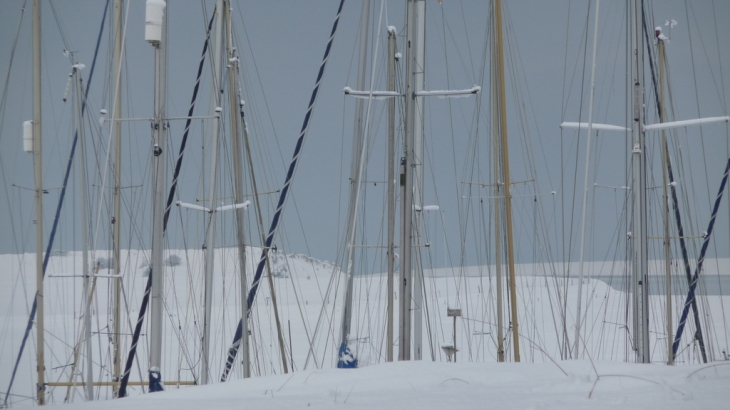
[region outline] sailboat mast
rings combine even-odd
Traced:
[[[636,361],[642,363],[649,363],[648,304],[648,281],[646,202],[645,184],[646,180],[644,159],[645,135],[642,129],[643,119],[643,72],[644,68],[643,55],[642,19],[643,13],[642,0],[633,0],[631,18],[631,41],[632,111],[633,115],[632,128],[632,184],[633,204],[634,208],[632,226],[632,251],[633,291],[633,319],[634,347],[636,351]]]
[[[512,220],[511,194],[510,183],[506,107],[503,42],[502,35],[503,31],[502,22],[501,0],[495,0],[494,9],[496,28],[495,38],[496,44],[496,67],[498,78],[496,85],[498,98],[502,164],[503,180],[503,191],[505,207],[507,252],[508,263],[509,287],[510,296],[514,361],[520,362],[519,335],[516,288]]]
[[[220,92],[222,69],[223,13],[223,0],[216,0],[215,35],[213,45],[213,86],[215,110],[213,128],[210,144],[210,178],[208,200],[207,204],[211,210],[215,209],[215,205],[218,147],[218,141],[220,126],[221,103]],[[201,384],[209,384],[210,364],[209,360],[211,329],[213,274],[215,226],[215,211],[210,211],[208,215],[208,222],[204,247],[205,256],[204,269],[204,314],[201,373],[200,371]]]
[[[502,202],[499,196],[503,196],[501,190],[503,187],[501,183],[501,145],[499,137],[500,133],[499,117],[498,92],[496,85],[499,79],[499,74],[496,68],[496,52],[492,52],[492,96],[493,102],[492,106],[493,114],[493,154],[494,176],[494,186],[493,190],[495,199],[494,203],[495,239],[495,266],[496,284],[497,341],[497,356],[498,362],[504,362],[504,356],[503,291],[502,262]],[[496,21],[496,12],[492,14],[494,19],[493,30],[494,47],[496,51],[497,28]]]
[[[667,346],[667,362],[670,366],[674,364],[673,342],[672,317],[671,253],[670,236],[669,207],[669,190],[668,161],[668,148],[666,131],[662,130],[661,141],[661,152],[663,187],[663,214],[665,270],[666,314]],[[663,38],[659,37],[658,42],[659,76],[660,123],[666,122],[665,97],[665,86],[664,82],[665,68],[665,44]]]
[[[43,228],[42,147],[41,83],[41,53],[40,0],[33,0],[33,7],[33,128],[33,143],[35,190],[35,207],[36,243],[37,315],[36,321],[37,333],[37,405],[45,405],[45,389],[44,374],[45,370],[44,359],[44,305],[43,296],[44,292],[43,281]]]
[[[80,148],[79,171],[80,194],[81,198],[82,238],[82,253],[83,257],[82,266],[83,275],[84,315],[84,343],[86,354],[85,364],[86,370],[85,390],[87,400],[93,400],[93,378],[91,332],[91,306],[89,302],[92,300],[92,290],[90,285],[91,279],[91,269],[89,269],[89,242],[88,238],[89,234],[89,218],[87,202],[87,169],[85,151],[85,143],[83,125],[82,109],[83,91],[81,80],[80,69],[74,68],[75,91],[77,108],[78,122],[77,128],[78,132],[78,140]]]
[[[387,241],[387,312],[386,361],[393,362],[393,319],[394,275],[395,247],[394,243],[395,233],[395,98],[390,98],[388,104],[388,146],[387,151],[388,171],[387,212],[388,216]],[[395,51],[396,31],[394,27],[389,27],[388,32],[388,91],[395,91]]]
[[[346,258],[344,262],[346,275],[346,287],[342,322],[340,330],[340,346],[338,367],[350,367],[350,361],[343,361],[343,358],[347,359],[348,340],[351,328],[352,305],[355,269],[354,239],[356,234],[356,219],[359,189],[361,189],[360,172],[360,161],[367,161],[362,151],[368,149],[363,145],[364,137],[364,107],[362,99],[356,99],[353,138],[350,184],[350,193],[348,215],[347,240]],[[365,82],[367,69],[368,30],[369,26],[370,0],[364,0],[362,4],[360,23],[360,32],[359,63],[357,79],[357,86],[359,90],[365,89]]]
[[[117,121],[121,116],[121,69],[122,36],[123,18],[123,0],[114,0],[114,14],[115,18],[114,29],[114,78],[116,82],[114,107],[112,115],[114,131],[114,192],[113,204],[114,208],[114,215],[112,220],[113,238],[113,275],[118,277],[113,280],[114,291],[113,308],[114,306],[113,321],[113,381],[119,382],[121,374],[121,308],[121,304],[120,251],[121,225],[120,221],[121,213],[121,121]],[[118,398],[119,385],[113,385],[113,396]]]
[[[412,165],[413,179],[413,207],[415,211],[412,229],[413,245],[415,252],[415,258],[412,258],[414,266],[412,273],[413,293],[413,360],[421,360],[423,339],[422,333],[423,323],[423,273],[421,252],[422,248],[421,235],[424,231],[423,226],[423,181],[424,147],[424,98],[414,95],[424,90],[425,50],[425,21],[426,5],[425,0],[420,0],[415,2],[414,6],[416,14],[414,31],[415,37],[415,46],[412,57],[413,93],[414,91],[411,122],[413,131],[413,161]]]
[[[582,205],[581,232],[580,242],[579,273],[577,305],[576,313],[574,359],[580,359],[580,351],[581,339],[580,341],[582,307],[581,309],[584,272],[585,240],[586,217],[587,213],[588,184],[590,165],[590,155],[593,127],[593,108],[595,89],[595,78],[599,14],[600,8],[600,0],[596,0],[596,7],[594,23],[594,32],[592,58],[588,120],[584,178]]]
[[[162,348],[163,296],[163,218],[165,202],[164,194],[165,168],[165,155],[164,150],[166,138],[166,126],[165,122],[166,112],[166,20],[167,10],[165,1],[158,1],[152,5],[162,9],[159,16],[160,31],[158,39],[150,41],[155,49],[155,76],[153,138],[153,212],[152,235],[152,264],[150,273],[152,276],[150,316],[150,367],[149,371],[150,391],[157,391],[158,383],[160,379]],[[148,0],[147,7],[151,4]]]
[[[237,79],[239,67],[239,60],[233,45],[232,26],[230,8],[230,2],[226,0],[224,6],[226,30],[226,48],[229,65],[228,76],[229,99],[234,172],[235,194],[235,204],[244,203],[244,186],[242,168],[241,143],[239,125],[239,115],[237,111],[242,105],[241,97],[238,93]],[[244,217],[244,209],[238,207],[235,211],[237,243],[238,248],[242,317],[244,321],[244,336],[242,340],[243,378],[250,378],[250,366],[248,360],[248,328],[247,324],[248,308],[246,301],[246,297],[248,290],[246,272]]]
[[[416,91],[423,88],[418,88],[418,81],[423,79],[422,73],[423,61],[418,61],[419,54],[418,49],[423,47],[424,32],[419,33],[419,25],[422,29],[425,15],[425,2],[421,0],[409,0],[407,7],[406,72],[405,124],[404,173],[404,188],[402,200],[402,238],[401,247],[402,251],[400,291],[399,355],[398,360],[411,360],[411,327],[412,321],[411,312],[413,289],[412,254],[413,238],[413,232],[414,184],[416,160],[415,141],[417,137],[417,101],[421,98],[416,96]]]

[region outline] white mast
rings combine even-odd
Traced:
[[[645,185],[646,177],[644,160],[645,136],[642,127],[644,114],[643,109],[643,44],[642,29],[643,9],[641,0],[633,0],[631,18],[631,44],[632,106],[632,146],[632,183],[633,205],[632,242],[633,254],[632,258],[633,284],[633,319],[634,347],[636,351],[636,361],[642,363],[649,363],[648,304],[648,286],[647,237]]]
[[[164,150],[166,138],[166,16],[166,3],[162,0],[147,0],[146,40],[152,44],[155,49],[155,79],[154,102],[153,139],[153,212],[152,235],[152,261],[151,272],[152,276],[150,316],[150,384],[152,385],[155,377],[160,378],[162,348],[163,290],[163,227],[165,172],[165,157]],[[151,15],[150,8],[157,12]]]
[[[497,356],[498,362],[504,362],[504,355],[503,290],[502,263],[502,225],[501,220],[502,214],[501,189],[506,189],[501,182],[501,169],[500,165],[501,161],[501,143],[499,137],[500,129],[499,120],[499,108],[497,103],[499,94],[496,85],[499,80],[498,70],[492,68],[492,108],[493,116],[492,120],[493,126],[493,150],[494,184],[493,191],[495,199],[494,204],[495,236],[495,264],[496,288],[497,338]],[[497,29],[496,18],[496,13],[494,13],[493,35],[494,47],[496,50],[496,33]],[[492,52],[492,67],[496,67],[496,52]]]
[[[355,267],[354,239],[356,232],[356,217],[359,191],[361,187],[360,175],[361,161],[365,162],[367,147],[363,144],[365,124],[363,120],[364,108],[362,99],[357,98],[355,104],[355,112],[350,183],[350,196],[348,216],[347,242],[346,257],[344,262],[347,278],[342,322],[340,332],[340,350],[339,354],[341,359],[347,348],[348,340],[351,329],[352,303]],[[360,24],[360,35],[359,62],[357,84],[358,90],[364,90],[367,68],[368,30],[369,26],[370,0],[363,0],[362,5]],[[338,360],[338,367],[342,363]]]
[[[226,0],[224,6],[226,30],[226,48],[229,66],[228,73],[228,79],[230,114],[235,187],[235,204],[243,203],[244,191],[242,168],[241,145],[239,126],[239,107],[242,107],[241,97],[238,93],[237,81],[239,62],[233,43],[230,2]],[[248,357],[249,353],[248,340],[248,310],[247,297],[248,289],[246,271],[244,217],[244,208],[235,209],[236,231],[238,246],[239,269],[242,311],[242,335],[241,343],[242,347],[243,377],[246,378],[250,377],[250,367]]]
[[[666,318],[667,340],[667,364],[674,365],[672,318],[671,252],[670,239],[669,204],[669,182],[668,168],[669,156],[666,131],[662,129],[661,138],[661,153],[663,188],[663,213],[664,233],[663,237],[664,245],[665,267]],[[659,75],[660,121],[662,123],[666,122],[664,73],[665,69],[665,46],[664,39],[666,38],[661,35],[661,28],[658,27],[657,39],[658,43]]]
[[[210,145],[211,152],[210,179],[208,201],[208,208],[215,209],[216,181],[218,138],[219,134],[221,107],[220,89],[222,70],[223,11],[223,0],[216,0],[216,15],[215,38],[213,44],[213,84],[215,111],[215,115]],[[204,314],[202,355],[201,384],[209,384],[210,365],[209,361],[211,326],[211,310],[212,302],[214,245],[215,223],[215,212],[210,211],[208,216],[207,237],[204,244],[205,256]]]
[[[591,82],[589,105],[585,165],[582,210],[580,249],[578,296],[576,315],[574,356],[575,360],[580,358],[580,346],[581,342],[580,338],[581,322],[582,285],[584,273],[585,226],[586,222],[589,170],[591,142],[593,127],[593,107],[595,87],[595,77],[597,46],[598,22],[600,4],[600,0],[596,0],[596,7],[594,23],[594,33],[592,57]]]
[[[387,240],[387,290],[388,294],[387,299],[387,320],[386,361],[393,362],[393,318],[394,274],[395,248],[394,242],[395,232],[395,110],[395,98],[390,98],[388,104],[388,146],[387,150],[388,172],[387,211],[388,215]],[[388,91],[395,92],[395,49],[396,31],[394,27],[389,27],[388,32]]]
[[[414,3],[415,14],[415,24],[414,28],[415,42],[412,57],[409,61],[413,64],[409,72],[412,76],[412,89],[414,93],[410,122],[413,134],[413,161],[412,165],[413,177],[413,207],[416,211],[414,216],[412,233],[415,252],[415,257],[412,263],[415,265],[412,272],[413,294],[413,360],[422,360],[423,294],[423,274],[421,253],[423,226],[423,210],[424,140],[424,98],[416,95],[424,89],[425,51],[425,24],[426,4],[424,0],[419,0]]]
[[[497,73],[496,91],[499,116],[495,121],[499,121],[500,129],[501,155],[503,182],[503,192],[505,205],[506,233],[509,283],[514,361],[520,362],[519,341],[519,333],[515,276],[512,221],[511,196],[510,189],[509,158],[507,128],[506,105],[504,63],[502,33],[503,35],[502,22],[501,0],[495,0],[494,9],[496,27],[495,36],[496,45],[495,66]]]
[[[45,390],[44,373],[45,369],[44,358],[44,295],[43,280],[44,273],[43,266],[43,225],[42,150],[42,126],[41,103],[41,51],[40,46],[41,38],[40,15],[40,0],[33,0],[33,120],[33,145],[35,180],[35,197],[36,213],[35,217],[36,231],[36,268],[37,290],[36,298],[37,304],[37,316],[36,320],[37,334],[37,405],[45,405]]]
[[[416,95],[417,90],[423,89],[418,87],[418,82],[423,80],[422,71],[424,61],[418,62],[419,48],[423,47],[423,34],[419,29],[419,20],[423,21],[425,14],[425,2],[421,0],[409,0],[407,6],[406,71],[405,117],[405,143],[403,171],[405,183],[402,200],[401,278],[399,286],[400,290],[399,360],[411,360],[411,308],[413,289],[412,255],[413,219],[412,215],[415,202],[414,184],[416,161],[416,141],[419,131],[415,130],[418,125],[417,115],[417,101],[421,98]]]
[[[78,122],[77,128],[78,132],[78,141],[80,150],[79,167],[79,176],[81,200],[82,236],[82,247],[83,260],[82,264],[83,278],[83,292],[85,305],[84,316],[84,342],[86,353],[85,363],[86,371],[85,389],[87,400],[93,400],[93,378],[91,332],[91,309],[92,292],[90,284],[91,280],[91,271],[89,268],[89,242],[88,237],[89,231],[87,203],[87,167],[86,162],[82,112],[83,98],[83,88],[81,84],[81,79],[80,70],[74,64],[73,73],[75,77],[75,82]]]
[[[114,308],[113,325],[113,381],[119,382],[121,374],[121,293],[122,284],[120,275],[121,219],[121,121],[117,121],[121,116],[121,66],[122,40],[123,14],[123,0],[114,0],[114,14],[115,18],[114,29],[114,59],[115,99],[112,117],[112,123],[114,135],[114,151],[115,155],[114,164],[114,196],[113,200],[114,214],[112,221],[113,237],[113,273],[117,278],[113,280],[114,292],[113,304]],[[113,397],[118,397],[119,384],[113,386]]]

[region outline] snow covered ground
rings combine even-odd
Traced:
[[[357,276],[350,347],[362,366],[355,371],[335,370],[344,276],[333,264],[304,256],[276,253],[271,259],[288,365],[295,370],[292,376],[283,373],[268,281],[263,279],[251,317],[252,379],[243,380],[239,354],[228,384],[179,388],[168,382],[169,393],[148,395],[138,386],[130,387],[130,398],[111,402],[111,387],[95,388],[95,399],[104,401],[104,407],[133,406],[139,410],[173,406],[180,409],[213,407],[288,408],[347,406],[355,408],[475,408],[490,405],[496,408],[574,408],[597,407],[672,408],[677,407],[716,408],[729,398],[728,325],[724,309],[730,305],[730,297],[702,291],[699,306],[712,368],[702,365],[691,322],[684,335],[677,367],[666,367],[666,332],[662,315],[666,298],[658,292],[650,296],[652,365],[634,365],[631,347],[629,296],[614,280],[627,272],[624,263],[597,262],[589,265],[589,274],[583,285],[584,338],[587,354],[581,361],[560,360],[572,338],[578,279],[553,275],[540,265],[518,265],[517,289],[522,364],[496,363],[495,285],[493,267],[470,267],[426,272],[424,299],[423,362],[385,364],[385,276],[380,274]],[[203,276],[202,252],[169,250],[165,255],[165,303],[162,377],[166,381],[199,379]],[[80,339],[83,310],[80,278],[59,277],[81,273],[81,252],[69,252],[51,256],[45,283],[46,329],[46,382],[61,383],[70,381],[75,347]],[[4,398],[35,290],[34,255],[0,255],[0,392]],[[234,248],[216,249],[211,359],[211,379],[218,380],[241,310],[237,254]],[[112,327],[110,278],[97,279],[92,324],[94,381],[110,382],[112,365],[111,332]],[[123,251],[121,265],[124,282],[122,361],[125,361],[146,280],[147,251]],[[35,328],[28,342],[9,401],[13,406],[32,405],[35,385]],[[147,316],[131,381],[146,380],[149,330]],[[462,308],[463,316],[457,320],[458,363],[448,363],[441,346],[453,343],[453,320],[446,316],[446,308]],[[707,262],[704,275],[723,284],[726,260]],[[49,404],[62,404],[68,388],[47,386]],[[247,249],[247,280],[250,285],[260,249]],[[684,298],[680,290],[673,295],[675,329]],[[74,381],[80,385],[85,377],[80,370],[87,359],[82,351]],[[506,358],[511,361],[511,331],[504,329]],[[77,384],[69,400],[82,403],[85,393]],[[99,274],[107,274],[109,264],[101,263]],[[567,307],[567,317],[561,318],[562,305]],[[602,375],[589,399],[597,375]],[[105,254],[94,258],[104,263]]]
[[[111,401],[78,403],[59,407],[65,409],[130,409],[139,410],[238,409],[410,409],[427,410],[492,408],[497,409],[688,409],[726,409],[730,395],[730,364],[679,366],[646,365],[606,362],[592,363],[586,360],[554,363],[464,363],[398,362],[353,369],[310,370],[291,374],[239,380],[223,384],[177,389],[171,386],[164,392]]]

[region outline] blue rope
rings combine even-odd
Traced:
[[[51,253],[62,207],[64,200],[67,186],[78,138],[78,130],[75,131],[71,151],[69,157],[62,187],[54,218],[53,224],[45,254],[43,264],[43,275],[44,277]],[[35,296],[26,329],[15,364],[8,388],[5,395],[4,404],[7,408],[9,396],[16,376],[18,367],[24,351],[25,346],[34,322],[37,310],[37,295]],[[82,102],[81,115],[82,119],[85,112],[86,106],[86,100],[88,97],[90,86],[95,68],[98,53],[106,18],[109,2],[109,0],[107,0],[105,6],[101,25],[98,36],[92,63],[86,87],[84,99]],[[38,386],[39,389],[44,389],[46,386]]]
[[[272,220],[269,231],[253,280],[247,299],[249,313],[255,300],[258,287],[260,283],[266,262],[268,249],[272,246],[273,239],[277,230],[282,211],[286,201],[287,196],[307,130],[318,92],[337,28],[344,2],[344,0],[341,0],[339,6],[338,10],[316,80],[311,96],[307,110],[283,187],[281,191],[275,214]],[[239,322],[235,333],[233,342],[229,350],[223,374],[222,373],[221,382],[225,382],[227,380],[241,342],[242,336],[243,320],[248,318],[242,318]]]
[[[695,292],[699,276],[701,272],[705,256],[707,250],[722,197],[730,169],[730,159],[729,157],[725,170],[721,185],[718,192],[705,238],[704,239],[696,269],[692,279],[684,306],[672,349],[672,353],[675,358],[680,342],[690,307],[695,299]]]

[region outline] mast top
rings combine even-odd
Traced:
[[[146,41],[155,45],[160,43],[162,38],[162,29],[164,10],[166,8],[166,4],[165,0],[147,0],[146,3],[145,30],[145,41]]]

